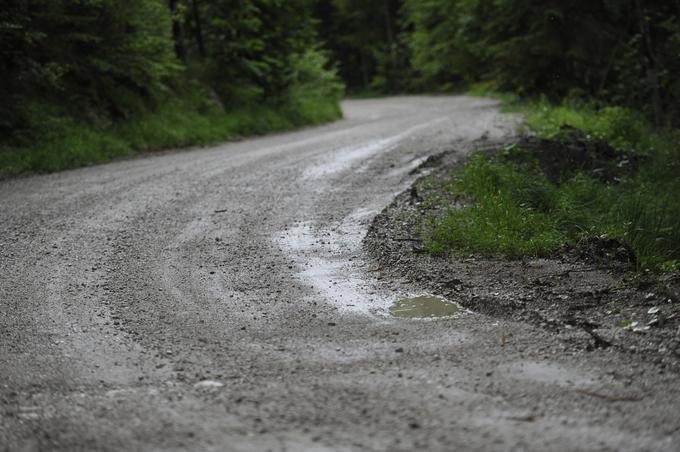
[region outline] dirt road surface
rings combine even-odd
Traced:
[[[438,321],[390,318],[388,307],[400,297],[420,294],[419,287],[385,278],[362,250],[361,241],[372,218],[417,177],[413,172],[427,156],[452,148],[467,152],[478,138],[500,139],[514,132],[511,120],[501,118],[493,101],[466,97],[407,97],[344,102],[346,119],[331,125],[186,152],[173,152],[55,174],[0,182],[0,450],[15,451],[475,451],[661,451],[680,450],[680,379],[649,364],[633,363],[613,349],[573,354],[562,342],[541,330],[468,312]]]

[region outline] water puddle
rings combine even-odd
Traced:
[[[342,311],[357,313],[370,316],[383,316],[391,301],[387,298],[380,296],[375,280],[365,275],[365,265],[358,255],[362,237],[369,221],[377,212],[369,209],[358,209],[338,224],[322,229],[317,228],[313,222],[304,222],[276,235],[273,239],[299,264],[298,277],[315,288],[321,296]]]
[[[420,296],[420,297],[401,299],[396,301],[389,309],[392,316],[403,318],[429,318],[446,317],[461,312],[462,308],[455,304],[438,297],[430,296]]]

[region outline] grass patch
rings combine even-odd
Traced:
[[[680,133],[676,130],[656,131],[637,114],[621,108],[566,105],[554,107],[542,102],[525,108],[526,123],[538,136],[558,140],[566,140],[564,124],[582,129],[589,139],[608,140],[615,148],[631,150],[644,158],[637,172],[608,181],[597,177],[598,167],[591,171],[569,171],[557,180],[548,177],[534,158],[508,158],[525,151],[519,148],[509,149],[495,157],[475,156],[462,170],[443,183],[439,190],[452,194],[448,199],[459,199],[464,201],[448,208],[445,215],[435,218],[427,235],[427,248],[432,253],[471,252],[512,257],[549,255],[564,247],[589,238],[614,239],[634,250],[640,270],[673,271],[680,269],[680,204],[677,200],[680,189],[680,149]]]
[[[190,102],[180,100],[167,103],[157,111],[104,128],[99,128],[69,119],[63,119],[53,131],[47,131],[29,146],[17,147],[5,146],[0,148],[0,176],[50,172],[89,165],[145,152],[198,145],[206,145],[242,137],[286,130],[306,125],[318,124],[338,119],[342,115],[337,98],[326,98],[304,95],[294,102],[279,106],[264,106],[236,111],[218,111],[214,108],[205,112]]]
[[[554,201],[555,192],[546,180],[535,174],[511,166],[493,162],[486,157],[479,155],[472,159],[452,185],[454,193],[469,200],[463,207],[452,207],[432,231],[428,245],[429,250],[436,253],[442,253],[453,248],[467,252],[475,251],[490,254],[500,254],[511,257],[518,257],[524,255],[537,255],[554,250],[563,244],[566,236],[556,228],[552,218],[542,209],[537,209],[527,203],[531,201],[537,206]]]
[[[567,100],[562,105],[554,106],[544,99],[537,102],[529,104],[520,109],[524,116],[526,126],[540,137],[551,139],[563,139],[562,129],[565,124],[586,132],[590,139],[608,141],[614,148],[632,150],[645,155],[655,154],[660,151],[665,152],[678,153],[674,141],[679,135],[678,131],[655,131],[642,114],[620,107],[605,106],[600,108],[597,104],[591,104]]]

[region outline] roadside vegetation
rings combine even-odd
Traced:
[[[680,153],[677,145],[680,135],[677,131],[657,132],[641,115],[620,108],[564,105],[557,108],[543,102],[523,107],[527,126],[541,139],[512,144],[493,156],[477,154],[438,189],[448,195],[436,201],[451,203],[445,215],[434,217],[427,248],[434,253],[471,252],[512,257],[547,256],[586,240],[615,241],[631,251],[633,268],[672,271],[680,269],[680,204],[677,199],[680,182],[677,175],[680,170]],[[600,155],[568,154],[589,147]]]
[[[38,3],[27,0],[8,0],[0,12],[0,113],[0,175],[53,171],[90,164],[145,151],[212,143],[237,137],[286,129],[333,120],[341,116],[339,102],[344,88],[318,38],[312,3],[259,0],[245,2],[184,0],[58,0]]]
[[[39,136],[20,144],[0,145],[0,176],[38,172],[50,172],[93,164],[145,152],[211,144],[243,137],[263,134],[332,121],[341,117],[338,92],[316,92],[312,90],[301,93],[295,102],[291,101],[278,105],[251,106],[227,110],[217,104],[209,105],[202,98],[169,100],[152,112],[141,112],[127,119],[101,127],[70,117],[52,117],[50,127],[43,127]]]

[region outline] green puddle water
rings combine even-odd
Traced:
[[[402,299],[397,301],[391,306],[389,310],[392,316],[403,318],[431,318],[451,316],[461,311],[461,308],[457,305],[438,297],[426,296]]]

